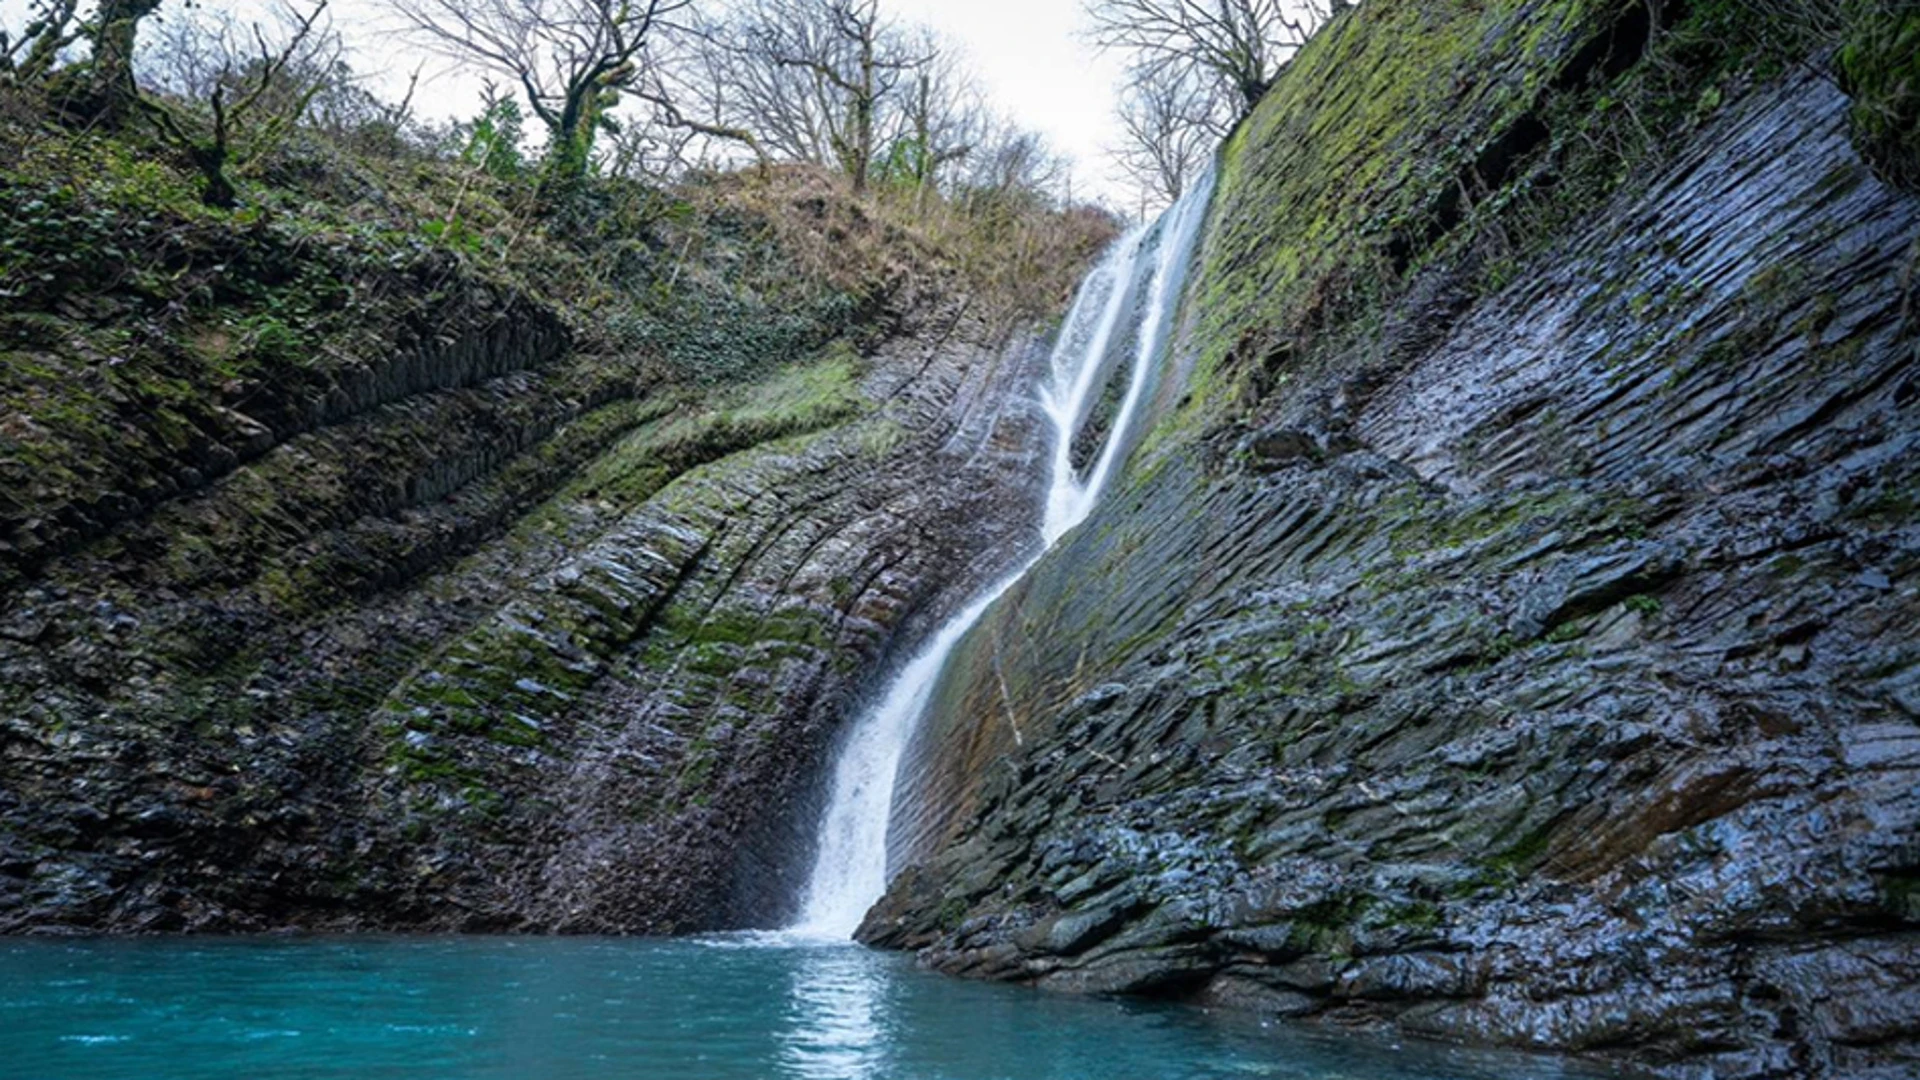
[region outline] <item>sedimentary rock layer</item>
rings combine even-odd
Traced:
[[[904,873],[862,930],[865,940],[917,950],[938,969],[1076,990],[1148,992],[1451,1037],[1625,1055],[1687,1076],[1907,1076],[1920,1058],[1920,650],[1919,367],[1911,290],[1920,201],[1876,178],[1850,143],[1845,95],[1805,66],[1742,90],[1616,195],[1557,228],[1551,245],[1488,273],[1508,249],[1445,244],[1469,215],[1436,196],[1454,182],[1391,172],[1406,147],[1451,136],[1474,173],[1502,174],[1533,90],[1609,55],[1633,35],[1577,4],[1417,5],[1368,3],[1301,57],[1346,72],[1290,98],[1285,82],[1232,144],[1180,342],[1160,388],[1161,421],[1111,498],[984,621],[946,682],[912,776]],[[1433,79],[1383,103],[1364,94],[1367,37],[1414,32],[1425,31]],[[1405,261],[1378,307],[1340,296],[1369,250]],[[1345,137],[1385,159],[1328,173],[1325,142]],[[1257,368],[1227,409],[1233,364]],[[1397,204],[1438,208],[1437,219],[1381,214]]]
[[[307,404],[201,426],[193,444],[120,459],[111,514],[55,508],[18,526],[0,629],[0,931],[238,929],[301,926],[665,931],[765,923],[779,918],[810,840],[820,760],[849,699],[866,688],[895,641],[1027,538],[996,525],[1030,517],[1001,510],[1033,498],[1035,427],[1025,400],[1039,364],[1031,340],[981,320],[961,297],[897,294],[871,312],[864,355],[845,341],[759,361],[760,376],[704,392],[649,379],[646,359],[581,354],[539,305],[475,289],[431,344],[397,349],[394,363],[351,371]]]

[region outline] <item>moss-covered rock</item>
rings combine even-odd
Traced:
[[[432,158],[308,161],[272,183],[249,176],[242,210],[212,211],[137,138],[39,130],[10,110],[0,131],[0,702],[0,930],[252,929],[279,925],[656,930],[770,919],[802,854],[811,765],[892,635],[970,574],[972,557],[1007,540],[984,505],[1025,496],[1014,468],[1031,425],[1000,408],[1033,377],[1027,331],[1112,226],[1085,214],[1052,233],[1051,260],[996,283],[959,253],[809,169],[703,179],[666,192],[611,178],[581,188],[573,216],[539,220],[514,207],[511,187]],[[584,855],[562,875],[560,848],[595,832],[598,848],[634,844],[651,862]],[[641,721],[631,695],[671,697],[682,711]]]
[[[1915,1056],[1920,1002],[1898,976],[1920,956],[1920,927],[1888,911],[1913,863],[1920,771],[1910,644],[1920,555],[1902,497],[1913,485],[1915,335],[1901,281],[1920,227],[1920,202],[1876,179],[1851,142],[1850,100],[1817,73],[1704,41],[1705,3],[1653,36],[1641,4],[1374,2],[1316,38],[1230,144],[1176,346],[1153,432],[1110,497],[980,623],[942,680],[931,724],[910,754],[903,872],[861,932],[866,941],[916,949],[937,969],[1077,990],[1159,993],[1451,1037],[1628,1057],[1679,1076],[1894,1075]]]

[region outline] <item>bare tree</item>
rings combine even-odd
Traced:
[[[346,63],[347,48],[341,34],[328,22],[316,22],[301,32],[307,16],[292,7],[276,8],[270,25],[242,24],[227,10],[193,7],[160,12],[143,33],[135,65],[141,86],[150,93],[191,102],[209,100],[225,83],[231,95],[258,73],[266,55],[288,54],[256,107],[262,115],[289,116],[305,120],[330,137],[349,137],[358,126],[395,123],[410,109],[412,90],[397,104],[384,103],[359,85],[360,80]]]
[[[826,32],[810,41],[768,42],[777,63],[807,71],[838,92],[844,107],[830,131],[831,144],[856,193],[865,190],[875,156],[877,123],[881,102],[899,86],[903,73],[922,65],[927,59],[907,56],[898,36],[879,16],[877,0],[830,0],[816,6],[819,15],[827,16]],[[786,46],[798,44],[802,47],[788,52]]]
[[[1140,197],[1142,214],[1177,201],[1204,168],[1235,118],[1233,102],[1218,92],[1217,84],[1199,73],[1169,65],[1141,73],[1122,93],[1119,113],[1123,143],[1113,151],[1114,161]]]
[[[141,83],[151,91],[189,101],[208,100],[226,77],[247,61],[246,31],[227,10],[163,11],[142,39],[135,63]]]
[[[672,14],[686,8],[692,0],[387,0],[421,44],[462,65],[500,73],[521,85],[532,112],[548,127],[550,174],[565,183],[584,174],[591,158],[593,138],[620,92],[638,85],[643,78],[649,37]]]
[[[992,122],[983,97],[960,62],[958,50],[944,45],[931,31],[922,31],[914,51],[926,59],[914,70],[885,141],[891,146],[887,168],[894,181],[911,185],[922,208],[939,187],[946,168],[975,153]]]
[[[1240,113],[1251,111],[1289,58],[1334,11],[1347,6],[1339,0],[1087,0],[1093,39],[1101,46],[1130,53],[1135,72],[1157,72],[1169,67],[1207,73],[1238,100]]]
[[[631,95],[650,107],[637,121],[628,122],[616,137],[614,172],[622,175],[666,173],[676,166],[695,164],[709,164],[707,153],[715,143],[741,146],[750,151],[764,174],[769,162],[768,150],[752,129],[730,121],[714,94],[688,91],[684,80],[671,79],[668,64],[656,64],[643,81],[631,88]],[[697,65],[715,60],[715,53],[704,50],[694,52],[690,59]]]
[[[840,170],[858,192],[877,184],[910,191],[918,208],[926,214],[942,194],[1006,191],[1058,180],[1058,162],[1037,140],[993,117],[956,48],[928,29],[889,23],[876,0],[741,0],[723,16],[694,19],[656,56],[649,81],[628,94],[653,107],[640,125],[627,121],[616,153],[622,167],[676,157],[680,166],[742,164],[744,149],[761,165],[775,161],[808,162]]]
[[[830,130],[837,103],[828,85],[806,70],[781,64],[761,46],[768,38],[804,32],[805,25],[790,29],[779,26],[782,19],[800,9],[786,5],[748,2],[724,19],[696,20],[690,34],[660,68],[666,94],[685,115],[697,116],[707,123],[750,131],[765,155],[781,160],[833,164]]]
[[[1004,120],[993,120],[984,132],[979,150],[969,156],[960,183],[963,195],[976,204],[998,202],[1019,198],[1046,198],[1054,189],[1062,187],[1071,175],[1068,163],[1049,148],[1043,137]]]
[[[30,17],[16,36],[0,29],[0,84],[24,85],[38,82],[49,74],[63,51],[83,37],[84,29],[76,19],[78,0],[35,0],[30,10]]]
[[[732,22],[713,35],[722,53],[711,57],[710,72],[724,108],[737,113],[736,126],[765,130],[765,142],[799,158],[834,164],[849,177],[856,192],[866,189],[876,160],[884,116],[910,75],[932,59],[910,48],[904,35],[879,13],[878,0],[748,0]]]
[[[324,83],[324,76],[339,62],[339,39],[320,23],[329,1],[320,0],[307,12],[286,8],[284,39],[276,44],[257,22],[251,28],[253,55],[247,56],[238,45],[230,23],[212,33],[210,49],[226,50],[167,67],[186,73],[181,78],[196,78],[201,64],[218,55],[221,65],[208,86],[181,89],[205,89],[208,115],[205,121],[164,101],[144,97],[138,102],[163,139],[202,174],[202,201],[212,207],[232,208],[238,195],[227,173],[238,138],[244,133],[257,150],[273,145],[288,128],[299,121]]]

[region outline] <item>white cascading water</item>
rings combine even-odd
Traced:
[[[1154,364],[1164,345],[1212,189],[1210,173],[1149,228],[1136,229],[1117,242],[1083,283],[1052,352],[1050,380],[1040,399],[1051,426],[1050,482],[1041,529],[1042,546],[945,623],[897,675],[874,707],[858,719],[836,765],[814,866],[793,932],[801,937],[846,940],[885,890],[887,879],[887,832],[900,762],[952,651],[987,611],[1058,541],[1092,513],[1124,452]],[[1107,351],[1131,310],[1140,316],[1125,392],[1096,459],[1083,480],[1071,463],[1074,436],[1092,411],[1105,384]],[[1149,252],[1155,257],[1144,295],[1133,286]]]

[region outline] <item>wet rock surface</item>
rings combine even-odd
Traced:
[[[1698,131],[1659,171],[1567,229],[1498,288],[1463,297],[1439,262],[1319,366],[1297,366],[1239,429],[1191,425],[1177,380],[1161,393],[1163,424],[1135,455],[1126,482],[982,622],[943,684],[903,799],[902,871],[860,933],[946,971],[1084,992],[1137,992],[1447,1037],[1621,1056],[1678,1077],[1910,1076],[1920,1065],[1920,707],[1920,518],[1920,355],[1909,290],[1920,202],[1875,180],[1848,140],[1845,96],[1804,70],[1755,88]],[[1208,340],[1239,336],[1201,278],[1174,371],[1206,370]],[[1229,170],[1207,242],[1217,260],[1259,222],[1235,192],[1256,182]]]
[[[898,877],[861,932],[946,971],[1079,992],[1151,993],[1285,1016],[1623,1058],[1678,1077],[1901,1077],[1920,1065],[1920,358],[1914,292],[1920,201],[1878,179],[1850,138],[1848,100],[1816,63],[1683,86],[1681,135],[1582,205],[1558,146],[1643,122],[1611,92],[1658,35],[1638,0],[1370,1],[1333,23],[1230,142],[1187,308],[1124,479],[962,643],[909,763],[894,821]],[[125,434],[126,461],[83,460],[72,484],[7,489],[0,521],[0,933],[291,928],[672,932],[779,923],[798,891],[836,732],[917,640],[1032,543],[1042,350],[926,282],[858,311],[859,341],[769,359],[746,385],[708,392],[664,385],[643,357],[586,355],[552,313],[477,285],[429,313],[439,335],[392,334],[392,355],[185,418]],[[1070,456],[1084,469],[1126,389],[1115,367]],[[1547,215],[1545,248],[1513,240],[1525,211]]]
[[[0,932],[234,930],[303,926],[642,932],[769,924],[781,917],[812,836],[820,762],[844,712],[895,649],[1028,538],[996,523],[1029,520],[1038,432],[1026,395],[1045,359],[1038,344],[969,315],[964,302],[900,293],[863,356],[844,345],[769,362],[759,383],[703,395],[646,383],[643,364],[563,353],[542,322],[444,346],[448,364],[405,361],[282,439],[277,429],[223,474],[66,542],[5,592],[0,632]]]

